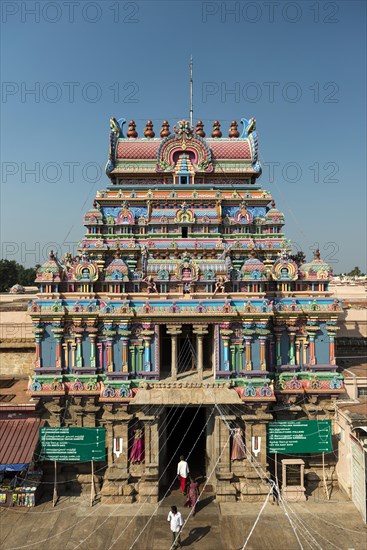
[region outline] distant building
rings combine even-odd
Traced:
[[[342,311],[340,301],[332,297],[328,287],[333,271],[316,250],[315,258],[299,267],[290,258],[291,243],[283,236],[284,216],[269,193],[257,183],[261,172],[255,119],[243,120],[241,133],[234,120],[224,138],[218,120],[207,138],[201,120],[193,129],[187,121],[179,121],[172,131],[165,120],[156,138],[152,122],[148,120],[143,137],[139,137],[133,120],[124,135],[124,120],[111,119],[110,154],[106,169],[110,184],[96,195],[93,206],[83,218],[86,229],[77,257],[58,258],[53,254],[37,271],[38,296],[28,307],[34,324],[36,352],[33,375],[28,387],[31,395],[40,399],[50,426],[107,426],[108,465],[102,495],[110,501],[157,500],[159,490],[176,476],[173,467],[179,454],[189,455],[192,471],[209,478],[218,500],[254,500],[267,492],[248,459],[231,461],[231,431],[240,426],[248,453],[252,453],[264,471],[268,468],[266,445],[266,424],[271,419],[333,419],[336,399],[344,390],[343,376],[336,371],[335,342],[338,319]],[[136,429],[143,435],[145,460],[134,464],[128,455]],[[306,458],[306,472],[321,472],[320,458]],[[336,467],[333,453],[326,457],[326,468]]]
[[[353,501],[366,523],[367,521],[367,477],[366,473],[367,469],[367,397],[357,402],[343,403],[337,404],[336,420],[337,432],[339,438],[337,471],[339,484]]]

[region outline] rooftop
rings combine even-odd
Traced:
[[[28,386],[28,378],[18,378],[6,376],[0,376],[0,418],[14,418],[14,416],[21,417],[27,416],[30,413],[34,413],[35,410],[38,403],[38,399],[31,398],[27,392]]]
[[[360,364],[351,366],[346,368],[342,367],[338,369],[345,378],[351,378],[355,376],[357,377],[366,378],[367,376],[367,363],[362,357],[361,360]]]

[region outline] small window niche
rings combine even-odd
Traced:
[[[188,227],[181,227],[181,236],[183,239],[187,239],[188,237]]]

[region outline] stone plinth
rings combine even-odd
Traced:
[[[283,480],[282,495],[286,501],[306,501],[304,482],[304,470],[305,464],[302,459],[282,459],[282,482]]]

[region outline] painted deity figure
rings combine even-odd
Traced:
[[[243,433],[241,428],[237,427],[234,431],[233,438],[232,450],[231,455],[231,461],[239,460],[243,460],[246,456],[246,452],[244,443],[243,438]]]
[[[182,280],[187,281],[191,281],[191,269],[186,267],[182,269]]]
[[[148,293],[156,293],[158,292],[156,284],[152,276],[149,276],[145,278],[144,281],[147,285],[147,289]]]
[[[191,292],[191,282],[185,282],[183,286],[183,293],[186,294],[190,294]]]
[[[130,454],[130,460],[132,464],[138,463],[138,464],[142,462],[144,459],[144,451],[143,434],[143,430],[140,428],[138,428],[134,430],[134,438],[133,443]]]
[[[214,294],[216,294],[218,292],[224,293],[226,291],[225,286],[228,281],[229,283],[229,281],[228,277],[219,277],[215,284]]]

